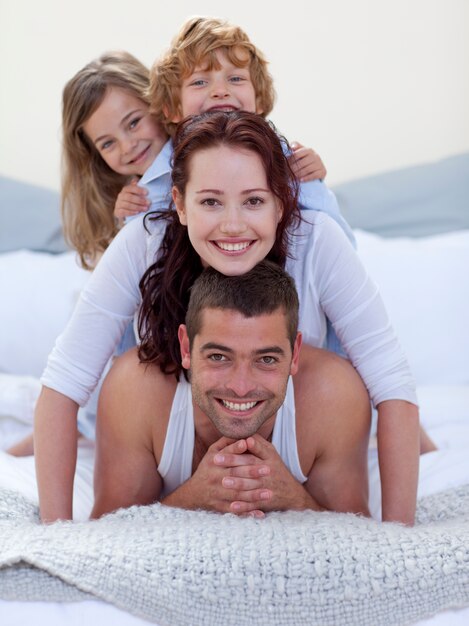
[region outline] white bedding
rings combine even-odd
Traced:
[[[422,457],[419,488],[420,497],[469,481],[469,361],[467,357],[469,350],[469,296],[466,275],[469,264],[469,232],[465,231],[419,240],[385,240],[367,233],[357,232],[358,248],[373,277],[377,281],[416,374],[423,423],[441,450]],[[9,306],[0,311],[0,328],[9,330],[0,340],[0,417],[0,447],[6,447],[29,430],[39,374],[55,336],[61,329],[70,313],[78,291],[88,276],[75,266],[71,253],[54,257],[26,252],[5,254],[0,256],[0,288],[5,302],[18,302],[22,311],[18,314]],[[135,626],[148,623],[101,601],[87,601],[78,603],[0,602],[0,625],[5,626],[33,623],[42,626],[90,624],[100,623],[121,626]],[[0,486],[15,486],[32,500],[36,498],[33,459],[13,459],[0,454]],[[92,448],[84,442],[80,448],[76,487],[76,515],[83,520],[91,506]],[[469,608],[457,611],[446,611],[432,618],[419,622],[419,626],[463,626],[469,623]],[[371,509],[376,513],[379,509],[379,485],[375,450],[370,450]],[[34,349],[19,350],[16,346],[25,346],[24,337],[33,338]],[[54,277],[45,282],[44,276]],[[19,379],[16,375],[31,377]]]

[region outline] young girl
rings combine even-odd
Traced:
[[[167,141],[167,135],[155,117],[149,114],[148,88],[149,84],[149,70],[129,53],[117,51],[104,54],[81,69],[66,85],[63,92],[63,155],[62,214],[65,237],[73,248],[77,250],[82,264],[87,269],[94,268],[99,257],[117,233],[116,217],[121,221],[126,215],[148,209],[149,201],[142,197],[138,208],[130,211],[120,204],[118,198],[122,188],[132,181],[136,182],[154,162]]]
[[[414,523],[419,447],[418,413],[412,376],[378,294],[342,231],[328,216],[317,212],[304,213],[300,222],[291,177],[279,137],[269,124],[257,115],[240,112],[216,112],[183,122],[174,142],[173,198],[177,211],[169,211],[157,220],[138,218],[122,230],[108,248],[84,290],[73,317],[52,352],[42,380],[44,387],[37,406],[35,432],[37,476],[42,520],[72,517],[72,488],[76,455],[76,416],[78,404],[85,404],[124,330],[141,303],[140,283],[143,297],[140,327],[143,337],[141,356],[146,360],[158,360],[165,371],[179,371],[175,329],[184,318],[188,289],[205,264],[225,273],[243,273],[267,255],[281,264],[286,260],[286,268],[294,278],[300,295],[300,326],[306,342],[321,347],[326,333],[326,315],[332,322],[350,358],[364,380],[379,415],[378,430],[383,499],[383,519]],[[216,174],[222,167],[233,172],[233,156],[251,152],[261,155],[268,186],[246,191],[245,199],[234,206],[225,206]],[[205,160],[199,170],[207,173],[207,181],[191,185],[192,153],[198,148]],[[260,153],[257,142],[264,146],[268,137],[268,150]],[[266,197],[275,199],[274,213]],[[274,170],[283,172],[281,180],[273,175]]]

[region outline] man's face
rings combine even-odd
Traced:
[[[183,368],[190,369],[192,394],[196,406],[209,419],[219,435],[237,439],[245,438],[259,432],[265,437],[270,434],[277,411],[284,401],[288,377],[297,371],[301,335],[297,336],[293,352],[288,338],[286,317],[281,309],[270,314],[247,318],[234,310],[206,309],[202,311],[202,322],[200,331],[195,337],[190,351],[185,326],[181,325],[179,333]]]

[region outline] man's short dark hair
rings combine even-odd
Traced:
[[[227,276],[210,267],[205,269],[192,286],[188,308],[185,321],[191,347],[195,337],[200,330],[202,319],[201,313],[205,309],[220,309],[236,311],[249,318],[272,313],[280,309],[285,313],[287,322],[287,333],[292,349],[297,335],[299,300],[294,281],[280,266],[270,261],[263,260],[248,272],[241,275]]]

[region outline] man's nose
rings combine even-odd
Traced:
[[[225,385],[226,388],[235,393],[237,397],[249,399],[251,394],[255,391],[255,385],[253,379],[252,372],[248,365],[236,365],[231,368],[227,379]]]

